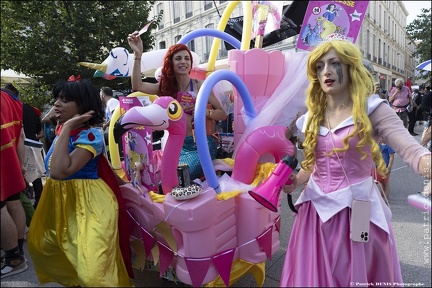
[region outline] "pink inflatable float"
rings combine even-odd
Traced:
[[[270,211],[256,201],[247,193],[224,191],[218,195],[212,187],[205,188],[198,197],[184,201],[176,201],[169,192],[178,185],[177,167],[180,151],[185,135],[185,118],[178,102],[170,97],[160,97],[147,107],[134,107],[125,112],[121,120],[121,128],[128,129],[142,125],[157,130],[169,130],[169,135],[162,158],[161,175],[162,188],[165,195],[159,195],[144,188],[138,190],[131,184],[122,186],[123,196],[126,200],[126,207],[130,217],[133,248],[136,254],[140,254],[136,241],[141,241],[144,248],[134,266],[143,267],[146,260],[158,264],[161,276],[174,270],[177,278],[184,283],[196,286],[210,283],[228,286],[247,272],[253,273],[259,286],[262,286],[265,276],[264,264],[267,259],[279,249],[280,218],[279,213]],[[287,143],[284,151],[293,151],[291,143],[287,139],[279,138]],[[248,170],[252,175],[240,174],[252,180],[254,171]],[[276,151],[261,148],[262,152],[267,151],[277,155]],[[259,159],[259,154],[249,159]],[[283,129],[276,128],[279,132],[283,135]],[[281,148],[277,144],[273,150]],[[270,133],[271,138],[276,135]]]
[[[134,266],[139,269],[153,268],[159,271],[160,276],[194,286],[230,286],[247,273],[252,273],[255,278],[257,286],[263,286],[265,278],[265,264],[279,248],[280,220],[280,209],[270,210],[251,197],[247,188],[224,191],[220,186],[212,165],[205,139],[205,109],[211,91],[218,81],[226,80],[235,86],[236,99],[235,154],[233,172],[233,179],[246,184],[265,182],[265,177],[256,175],[256,171],[263,157],[269,153],[277,163],[286,155],[293,155],[294,146],[285,137],[286,125],[276,125],[270,121],[258,127],[248,125],[258,114],[263,106],[278,88],[286,72],[287,59],[281,51],[266,52],[260,49],[253,49],[249,51],[230,50],[228,54],[232,78],[228,79],[215,79],[223,75],[215,71],[206,78],[199,91],[195,108],[195,136],[202,166],[207,180],[202,191],[197,197],[179,202],[171,195],[171,191],[178,185],[177,166],[185,132],[185,118],[178,102],[170,97],[160,97],[145,107],[134,107],[125,112],[119,124],[124,130],[139,127],[170,131],[162,156],[160,176],[161,180],[161,191],[152,191],[143,185],[138,189],[130,183],[121,187],[129,217],[131,232],[131,244],[134,256]],[[279,88],[294,95],[284,95],[284,99],[296,98],[298,103],[304,103],[304,99],[294,91],[304,89],[300,84],[294,90],[289,84]],[[286,178],[271,183],[286,183],[289,173],[281,173]],[[250,10],[244,9],[245,19],[251,19],[252,14]],[[272,201],[279,209],[281,195],[277,194],[278,199]],[[229,3],[226,10],[234,9],[235,3]],[[243,0],[242,5],[251,8],[251,3]],[[284,104],[277,107],[298,107]],[[291,68],[301,73],[296,65]],[[109,69],[102,72],[109,74]],[[129,75],[126,70],[122,75]],[[264,123],[258,119],[254,122]],[[305,66],[303,62],[298,67]],[[125,57],[129,56],[123,51]]]

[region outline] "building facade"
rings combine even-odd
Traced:
[[[395,78],[402,78],[406,80],[409,76],[414,80],[415,59],[414,58],[416,45],[409,41],[405,30],[408,12],[402,1],[370,1],[356,44],[362,52],[364,57],[372,63],[375,71],[374,76],[381,84],[384,89],[389,90]],[[175,44],[183,35],[200,28],[217,28],[220,19],[229,1],[156,1],[153,9],[150,14],[150,18],[163,10],[163,18],[158,28],[151,31],[155,38],[154,49],[163,49]],[[188,43],[189,48],[199,55],[202,63],[207,62],[213,41],[213,37],[199,37]],[[266,50],[287,50],[294,49],[297,41],[297,36],[293,36],[280,42],[264,48]],[[229,17],[235,17],[243,15],[243,7],[239,3]],[[221,40],[221,47],[218,53],[218,59],[223,59],[227,57],[227,51]],[[284,1],[285,6],[293,1]]]

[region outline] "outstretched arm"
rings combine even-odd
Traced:
[[[430,178],[431,176],[431,153],[425,148],[420,145],[416,139],[411,136],[406,128],[404,127],[402,122],[390,106],[383,102],[369,115],[373,127],[375,132],[384,139],[385,143],[391,147],[397,154],[401,156],[406,163],[417,173],[423,176]],[[404,139],[404,141],[400,141],[400,139]]]
[[[143,50],[143,44],[141,39],[138,35],[138,30],[133,33],[128,35],[128,42],[134,53],[133,69],[131,74],[132,82],[132,88],[134,91],[138,91],[149,94],[153,95],[157,95],[159,92],[159,84],[153,83],[142,82],[141,77],[141,65]]]

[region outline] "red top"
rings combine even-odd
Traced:
[[[22,113],[22,102],[14,98],[8,93],[3,90],[1,92],[1,155],[0,153],[1,161],[1,171],[0,169],[1,177],[0,185],[1,191],[1,201],[5,200],[9,197],[23,190],[26,186],[24,178],[21,171],[21,164],[18,157],[17,150],[18,143],[22,127],[22,121],[23,117]]]

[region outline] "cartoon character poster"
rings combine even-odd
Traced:
[[[137,128],[131,129],[122,136],[123,151],[124,157],[124,165],[128,179],[136,186],[140,184],[153,191],[157,191],[157,185],[155,179],[153,157],[152,128],[142,126]],[[121,113],[122,115],[126,111],[135,106],[148,106],[151,102],[148,96],[140,96],[138,97],[119,97]]]
[[[309,1],[297,42],[296,48],[310,51],[320,43],[326,39],[329,35],[336,34],[345,38],[354,43],[355,43],[361,27],[367,8],[369,1]]]

